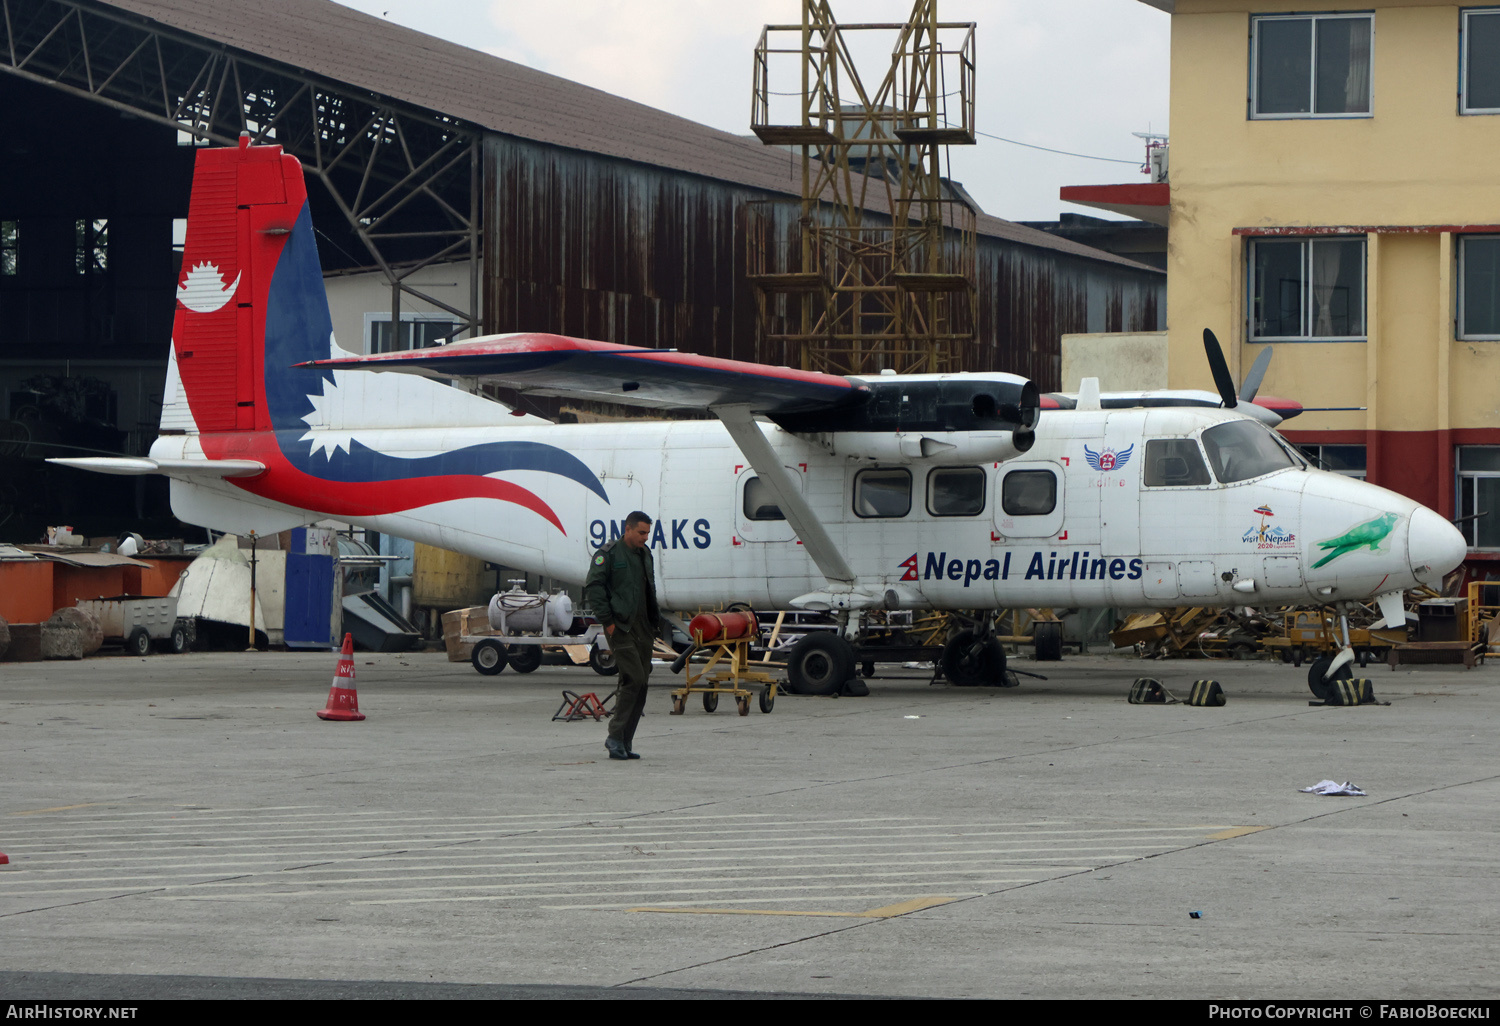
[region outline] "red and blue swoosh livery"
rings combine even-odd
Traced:
[[[389,454],[348,436],[339,446],[318,442],[308,424],[317,422],[314,398],[337,386],[332,370],[296,366],[330,357],[332,327],[301,166],[277,147],[247,147],[199,150],[184,251],[184,275],[173,329],[177,369],[206,457],[259,461],[266,472],[230,482],[255,496],[337,517],[378,516],[457,499],[488,498],[529,508],[566,534],[557,513],[536,492],[492,475],[513,471],[536,471],[571,480],[608,501],[600,479],[569,451],[536,441],[492,441],[428,455],[407,457]],[[380,428],[380,424],[321,424],[342,431]]]

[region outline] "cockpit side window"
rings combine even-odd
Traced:
[[[1221,482],[1226,484],[1242,481],[1294,466],[1294,461],[1269,429],[1257,422],[1249,421],[1235,421],[1214,426],[1203,432],[1203,444],[1216,477]]]
[[[1148,487],[1168,487],[1201,486],[1210,484],[1210,477],[1197,443],[1192,438],[1148,439],[1145,452],[1144,485]]]

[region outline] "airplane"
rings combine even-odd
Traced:
[[[739,600],[756,608],[826,610],[840,630],[805,635],[788,652],[788,680],[798,692],[832,695],[854,676],[857,647],[873,636],[872,614],[885,610],[955,610],[968,624],[946,643],[942,667],[953,684],[1001,684],[1007,659],[992,627],[998,608],[1337,605],[1376,600],[1388,626],[1405,625],[1402,590],[1437,583],[1465,557],[1464,537],[1448,520],[1401,494],[1315,468],[1270,427],[1297,404],[1240,402],[1211,332],[1204,336],[1218,391],[1103,395],[1092,378],[1074,395],[1042,396],[1031,380],[1004,372],[848,377],[538,333],[489,336],[413,351],[357,356],[335,343],[300,163],[276,146],[240,146],[198,151],[159,435],[146,458],[62,458],[50,462],[108,473],[168,475],[176,517],[233,534],[270,533],[329,517],[569,582],[581,582],[593,551],[619,535],[627,512],[649,510],[661,605],[685,610]],[[558,425],[452,385],[486,380],[526,393],[711,413],[715,420]],[[1353,660],[1345,626],[1345,650],[1314,665],[1308,683],[1318,693]]]

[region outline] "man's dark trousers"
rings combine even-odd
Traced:
[[[638,723],[645,707],[653,646],[652,634],[643,617],[637,616],[628,628],[618,625],[608,640],[619,672],[619,690],[608,731],[608,737],[621,743],[627,750],[631,750]]]

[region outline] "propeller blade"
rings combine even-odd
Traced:
[[[1241,401],[1250,402],[1254,400],[1262,382],[1271,359],[1273,350],[1268,344],[1261,351],[1241,385],[1238,396]]]
[[[1217,390],[1222,398],[1222,406],[1227,409],[1234,409],[1238,403],[1235,393],[1234,384],[1221,348],[1215,335],[1210,329],[1205,328],[1203,332],[1205,351],[1213,376]]]

